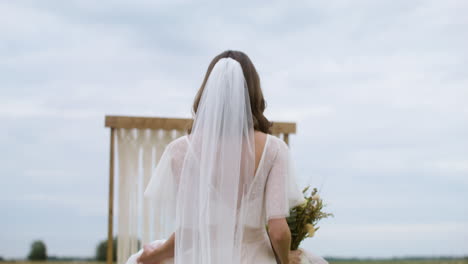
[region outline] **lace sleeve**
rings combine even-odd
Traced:
[[[289,209],[303,202],[303,196],[297,186],[292,166],[288,147],[285,143],[281,141],[276,155],[274,159],[272,167],[267,178],[265,195],[266,217],[267,221],[271,219],[289,217]]]

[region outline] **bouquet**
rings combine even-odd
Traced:
[[[324,205],[322,200],[318,194],[317,188],[314,188],[311,193],[307,196],[307,192],[311,186],[307,186],[302,192],[304,195],[304,203],[295,207],[290,210],[290,215],[287,219],[287,222],[290,229],[291,235],[291,250],[297,250],[300,244],[304,239],[309,237],[313,237],[315,233],[319,228],[317,224],[319,220],[333,216],[333,214],[322,211]]]

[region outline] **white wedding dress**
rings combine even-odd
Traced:
[[[253,71],[248,65],[243,68],[239,61],[226,57],[213,60],[208,69],[208,77],[199,92],[201,96],[197,107],[194,111],[194,120],[190,134],[171,142],[166,148],[144,193],[155,212],[155,240],[151,246],[158,247],[175,232],[174,259],[168,259],[165,263],[186,264],[272,264],[277,262],[265,227],[269,219],[287,217],[291,207],[301,204],[305,199],[297,186],[289,157],[288,147],[283,141],[276,137],[268,135],[257,170],[255,164],[255,143],[254,138],[256,117],[252,114],[250,93],[255,94],[245,80],[244,71]],[[305,263],[319,263],[324,261],[309,254],[304,254]],[[128,260],[127,264],[135,264],[140,251]]]
[[[252,198],[249,202],[248,219],[244,234],[242,252],[241,263],[248,264],[272,264],[276,263],[275,257],[273,251],[265,226],[269,219],[286,217],[289,216],[289,209],[303,202],[302,194],[298,189],[290,168],[289,153],[287,145],[280,139],[271,135],[267,135],[265,146],[251,187]],[[158,167],[156,175],[164,173],[175,178],[176,185],[180,176],[182,164],[187,151],[188,141],[188,137],[184,136],[175,140],[168,145]],[[305,263],[322,264],[328,264],[324,259],[312,253],[302,249]],[[126,264],[137,264],[136,260],[142,252],[142,250],[129,258]],[[160,246],[165,240],[157,240],[151,243],[151,246],[156,247]],[[169,259],[163,264],[170,264],[174,263],[174,259]],[[154,177],[152,181],[158,180]]]

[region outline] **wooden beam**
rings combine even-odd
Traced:
[[[108,209],[108,231],[107,254],[107,264],[113,264],[113,204],[114,198],[113,200],[114,194],[114,140],[114,131],[115,129],[111,127],[110,132],[110,157],[109,180],[109,186]]]
[[[177,130],[186,130],[190,124],[191,119],[179,118],[166,118],[144,117],[122,116],[106,116],[105,121],[105,127],[122,128],[152,129]]]
[[[122,128],[153,129],[176,130],[182,131],[187,130],[191,123],[193,119],[179,118],[166,118],[144,117],[122,116],[105,116],[105,126],[113,128]],[[296,124],[288,122],[273,122],[273,125],[271,129],[272,134],[296,134]]]
[[[289,134],[284,134],[283,139],[286,144],[289,145]]]
[[[295,134],[296,132],[296,123],[286,122],[272,122],[271,133],[274,134]]]

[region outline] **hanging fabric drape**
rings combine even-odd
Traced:
[[[117,213],[118,217],[117,252],[117,263],[120,264],[125,262],[131,254],[137,251],[142,245],[146,244],[155,239],[155,232],[158,224],[152,210],[151,201],[143,198],[143,192],[151,177],[152,170],[157,164],[167,144],[178,137],[184,135],[179,131],[172,130],[152,129],[129,129],[121,128],[116,130],[116,140],[118,187],[118,205]]]

